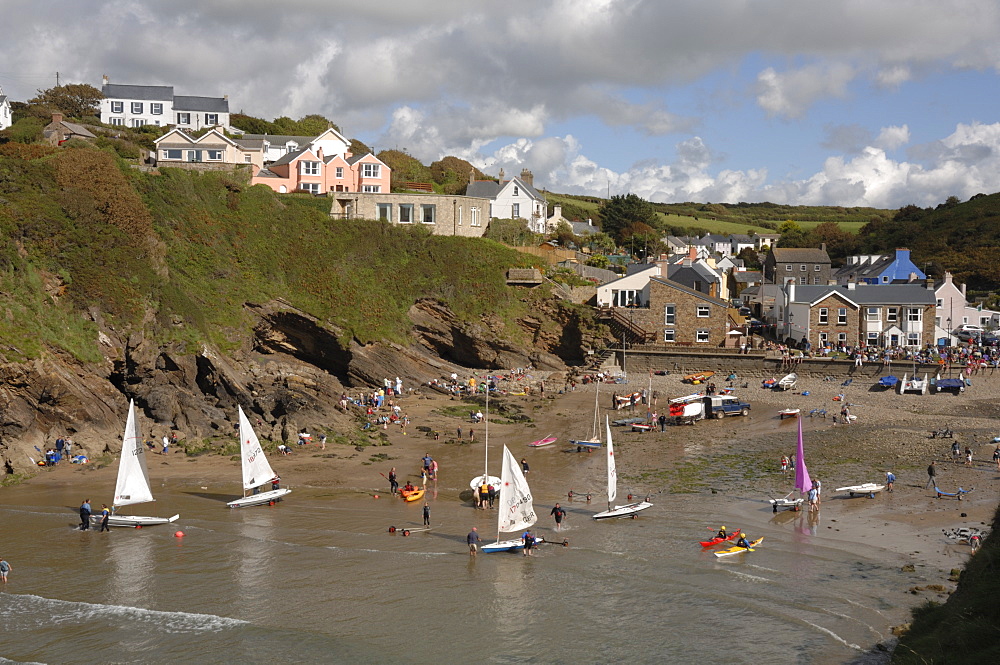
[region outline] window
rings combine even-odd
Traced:
[[[824,307],[825,308],[819,308],[818,313],[818,325],[828,325],[829,321],[829,309]]]
[[[205,125],[207,126],[218,125],[218,114],[205,114]]]
[[[869,322],[877,322],[881,321],[881,311],[879,307],[867,307],[866,310],[866,320]]]
[[[155,115],[162,115],[163,111],[163,103],[150,103],[150,112]]]
[[[820,277],[816,276],[814,276],[813,279],[813,284],[816,285],[820,284]]]
[[[124,112],[124,103],[120,101],[111,101],[111,112],[114,113],[119,113],[119,114]]]
[[[519,190],[518,186],[515,185],[513,188],[513,196],[519,196]]]
[[[299,188],[304,191],[313,194],[320,194],[320,183],[300,183]]]
[[[889,277],[887,276],[882,276],[881,280],[883,284],[884,283],[888,283],[889,281]]]
[[[366,178],[380,178],[380,166],[381,165],[377,164],[366,163],[362,165],[362,176]]]
[[[706,318],[710,316],[710,307],[707,305],[698,305],[696,310],[696,314],[698,318]]]
[[[808,283],[808,277],[806,276],[800,276],[798,280],[799,285],[807,285]]]
[[[837,325],[847,325],[847,308],[838,308],[838,320]]]
[[[187,160],[185,161],[192,162],[202,162],[201,155],[201,151],[193,150],[188,150],[186,152]]]
[[[898,315],[899,307],[888,307],[886,311],[886,322],[894,322],[898,321]]]
[[[470,226],[477,227],[481,226],[481,222],[480,209],[477,207],[470,207]]]
[[[818,335],[818,342],[820,347],[825,347],[828,343],[829,336],[827,332],[820,332]]]
[[[377,219],[382,221],[392,222],[391,209],[392,211],[392,205],[387,203],[378,203],[377,206],[378,213],[377,214]]]
[[[698,329],[696,333],[696,343],[709,343],[709,329]]]
[[[459,206],[457,211],[458,215],[457,223],[459,226],[463,225],[463,206]]]
[[[109,119],[112,126],[124,126],[124,118],[120,117],[113,117]]]
[[[814,270],[815,272],[819,272],[821,271],[821,267],[819,264],[815,264],[817,265],[814,265]]]
[[[867,344],[870,346],[874,346],[878,344],[879,333],[875,332],[867,332]]]
[[[248,154],[244,154],[244,160],[247,164],[252,162],[252,155]]]
[[[431,204],[424,204],[420,206],[421,210],[421,221],[425,224],[433,224],[436,222],[435,215],[435,205]]]
[[[845,345],[847,342],[847,333],[842,332],[837,334],[838,345]]]
[[[176,113],[177,121],[177,125],[191,125],[190,117],[190,113]]]
[[[675,330],[671,329],[664,329],[664,337],[663,342],[676,342],[675,335]]]
[[[943,299],[938,298],[937,300],[936,298],[936,306],[937,308],[941,308],[943,305]]]
[[[320,163],[316,161],[301,161],[299,171],[301,175],[314,176],[318,176],[320,173]]]
[[[664,306],[664,325],[674,325],[676,321],[676,304],[668,304]]]
[[[343,179],[344,175],[344,168],[342,167],[336,167],[335,170],[335,177],[338,179]]]
[[[785,268],[787,272],[791,272],[792,271],[792,267],[790,264],[786,264]]]
[[[136,114],[142,114],[144,106],[142,102],[131,102],[130,109],[131,107],[131,113]]]
[[[922,310],[919,308],[907,308],[907,321],[912,322],[922,322]]]
[[[146,123],[145,119],[139,118],[132,118],[131,121],[131,127],[143,127]]]
[[[807,270],[807,266],[803,264],[801,265],[800,266],[800,271],[802,272],[806,272]]]
[[[520,213],[519,211],[520,205],[516,203],[512,205],[512,215],[511,213],[512,218],[516,218],[520,217]]]
[[[182,150],[178,149],[171,149],[169,150],[163,150],[163,158],[173,160],[182,160]]]
[[[369,193],[381,193],[381,185],[371,185],[367,184],[362,186],[362,191]]]
[[[209,149],[211,150],[207,150],[207,159],[210,161],[223,161],[223,151],[221,150]]]
[[[920,342],[919,333],[912,332],[907,334],[907,346],[919,346]]]
[[[413,223],[413,204],[399,204],[399,223],[404,224],[408,224]]]

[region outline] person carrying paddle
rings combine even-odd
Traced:
[[[725,540],[729,537],[728,536],[726,526],[721,526],[718,532],[716,537]]]
[[[743,548],[750,550],[752,547],[751,543],[749,542],[745,533],[740,535],[740,536],[736,542],[735,546]]]

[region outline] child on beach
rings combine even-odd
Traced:
[[[782,456],[780,461],[781,469],[782,473],[787,473],[789,465],[789,460],[787,456]]]

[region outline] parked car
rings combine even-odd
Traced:
[[[984,330],[981,326],[974,324],[962,324],[955,329],[954,333],[957,335],[964,332],[969,333],[978,333],[980,334],[984,332]]]

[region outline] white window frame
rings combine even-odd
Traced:
[[[335,178],[339,179],[343,179],[344,175],[344,167],[340,166],[336,167],[335,168]]]
[[[881,322],[881,307],[866,307],[866,322]]]
[[[131,127],[136,128],[144,126],[148,123],[144,118],[131,118]]]
[[[676,321],[676,304],[670,303],[664,305],[664,325],[675,325]]]
[[[376,206],[377,212],[376,219],[382,221],[392,222],[392,203],[377,203]]]
[[[819,272],[821,271],[821,267],[819,264],[815,264],[814,266],[814,270],[815,272]]]
[[[205,113],[205,125],[208,126],[219,125],[219,118],[218,114],[214,113]]]
[[[320,193],[320,183],[310,182],[299,183],[299,189],[305,192],[316,195]]]
[[[898,321],[899,307],[888,307],[886,310],[886,322],[892,323]]]
[[[436,206],[433,204],[421,204],[420,209],[421,223],[426,224],[436,224]]]
[[[808,276],[799,276],[798,281],[799,285],[807,285],[808,283]]]
[[[878,332],[867,332],[868,347],[869,346],[877,345],[879,334]]]
[[[376,185],[366,184],[362,186],[362,192],[369,193],[381,193],[381,185]]]
[[[223,161],[224,157],[224,150],[216,149],[206,149],[207,155],[207,161]]]
[[[709,318],[711,314],[711,310],[709,305],[696,305],[696,318]]]
[[[163,115],[163,103],[150,103],[150,113],[154,115]]]
[[[457,225],[462,227],[463,223],[463,206],[459,205],[457,211]]]
[[[520,207],[520,203],[515,203],[513,204],[512,205],[512,211],[511,216],[512,218],[516,218],[520,217],[520,213],[519,211]]]
[[[372,178],[376,179],[380,178],[380,164],[364,163],[362,165],[362,177],[367,178]]]
[[[111,101],[111,113],[120,114],[124,113],[124,102],[120,101]]]
[[[200,151],[196,150],[185,150],[185,161],[192,163],[200,163],[202,160],[200,155]]]
[[[803,264],[801,264],[800,267],[800,272],[806,272],[807,270],[807,265]]]
[[[132,114],[142,114],[144,106],[143,102],[136,102],[134,101],[130,103],[130,109]]]
[[[164,159],[173,160],[179,161],[183,159],[183,149],[167,149],[162,151]]]
[[[907,346],[920,346],[920,334],[916,332],[908,332],[907,335]]]
[[[320,176],[320,162],[303,160],[304,161],[299,162],[299,172],[301,175],[312,176]]]
[[[476,206],[472,206],[470,209],[470,226],[475,227],[481,227],[481,212],[480,208]]]
[[[398,209],[399,213],[398,218],[400,224],[412,224],[414,221],[413,214],[414,216],[414,208],[413,204],[399,204]]]
[[[122,117],[111,117],[109,124],[113,126],[125,126],[125,119]]]
[[[676,331],[673,329],[664,329],[664,336],[663,341],[669,343],[676,343]]]
[[[838,308],[838,321],[837,325],[847,325],[847,308]]]
[[[826,332],[818,332],[818,342],[820,347],[826,346],[829,341],[829,334]]]
[[[845,345],[847,342],[847,333],[845,332],[839,332],[837,335],[838,344],[841,345]]]
[[[792,271],[792,267],[791,264],[786,264],[785,269],[786,267],[786,272],[790,272]]]
[[[818,325],[829,325],[829,308],[822,307],[818,309]]]
[[[191,123],[190,112],[179,112],[176,114],[177,118],[177,125],[190,125]]]
[[[907,308],[907,322],[922,322],[922,318],[923,310],[920,308]]]
[[[517,185],[513,186],[513,196],[519,196],[519,189]]]
[[[710,329],[696,329],[696,343],[710,343]]]
[[[252,155],[248,153],[244,153],[244,162],[247,163],[251,163],[252,161]]]

